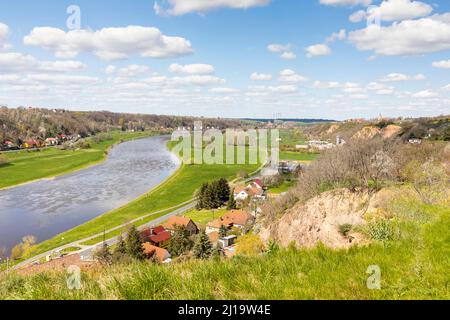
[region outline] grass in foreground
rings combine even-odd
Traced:
[[[0,189],[40,179],[54,177],[60,175],[69,173],[97,163],[105,159],[107,151],[110,147],[122,141],[126,141],[142,137],[153,135],[155,133],[149,132],[123,133],[118,131],[111,133],[112,139],[97,143],[91,143],[92,148],[83,150],[62,150],[58,148],[49,148],[38,151],[34,150],[26,150],[1,154],[8,159],[9,163],[0,167]]]
[[[320,246],[311,250],[292,247],[258,257],[236,257],[230,260],[191,261],[167,266],[153,265],[146,263],[140,263],[90,271],[82,275],[82,289],[77,291],[67,289],[65,273],[49,273],[24,278],[12,275],[0,281],[0,299],[184,299],[385,299],[450,299],[448,266],[450,262],[450,244],[448,230],[450,215],[448,208],[435,206],[421,206],[421,210],[429,218],[427,223],[419,224],[415,222],[407,221],[401,227],[404,232],[400,240],[385,242],[376,242],[368,246],[336,251]],[[381,290],[369,290],[366,285],[369,274],[365,273],[370,265],[378,265],[381,269]]]

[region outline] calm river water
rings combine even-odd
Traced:
[[[169,152],[166,148],[167,137],[152,137],[123,143],[114,147],[105,162],[96,166],[50,180],[43,180],[5,190],[0,190],[0,248],[4,247],[9,250],[26,235],[34,235],[41,242],[90,220],[95,217],[125,204],[145,193],[169,177],[180,165],[178,158]]]

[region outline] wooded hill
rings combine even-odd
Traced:
[[[195,120],[201,120],[204,126],[219,128],[232,127],[240,127],[244,124],[239,120],[198,118],[190,117],[168,116],[116,113],[103,111],[97,112],[76,112],[63,110],[31,108],[20,108],[14,109],[3,107],[0,110],[0,144],[7,140],[17,144],[28,139],[40,139],[42,140],[62,134],[71,135],[80,134],[82,137],[102,132],[119,129],[126,131],[129,130],[168,129],[193,126]]]

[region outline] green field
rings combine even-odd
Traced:
[[[147,136],[154,134],[150,132],[124,133],[118,131],[111,133],[112,139],[98,143],[91,143],[91,148],[83,150],[63,150],[56,148],[48,148],[38,151],[32,150],[7,153],[2,153],[9,161],[9,163],[0,167],[0,189],[40,179],[54,177],[60,175],[69,173],[97,163],[105,159],[108,149],[119,142]]]
[[[296,181],[292,180],[290,181],[284,181],[280,186],[274,187],[270,187],[269,189],[269,193],[276,194],[280,194],[286,192],[295,185]]]
[[[191,219],[196,223],[203,227],[204,227],[210,222],[221,217],[222,216],[228,211],[224,209],[220,209],[218,210],[203,210],[199,211],[197,210],[193,210],[185,214],[185,216]]]
[[[305,153],[295,152],[285,151],[281,151],[280,154],[280,160],[299,161],[313,161],[317,158],[318,154],[314,153]]]
[[[241,171],[245,171],[249,173],[256,171],[260,165],[208,165],[205,164],[201,165],[183,165],[176,173],[163,183],[148,193],[122,207],[100,216],[82,225],[41,243],[35,246],[31,252],[27,255],[28,257],[51,250],[58,247],[93,235],[102,233],[104,230],[108,230],[150,213],[174,207],[192,199],[197,189],[205,182],[221,178],[231,179],[235,178],[237,173]],[[144,223],[150,221],[167,214],[167,212],[161,212],[142,222]],[[119,234],[121,231],[116,231],[113,236]],[[174,145],[169,143],[169,147]],[[88,243],[92,244],[93,240]]]
[[[448,266],[450,262],[450,244],[448,230],[450,222],[450,211],[444,207],[419,205],[420,216],[427,217],[421,222],[408,220],[399,222],[401,233],[400,239],[392,241],[380,242],[347,250],[334,250],[319,246],[313,249],[296,249],[292,247],[256,257],[248,257],[238,256],[232,259],[201,261],[194,260],[183,263],[168,265],[155,265],[147,262],[128,265],[118,265],[111,268],[102,268],[83,274],[81,290],[69,290],[66,283],[67,277],[66,272],[42,274],[23,278],[13,275],[0,279],[0,299],[148,299],[152,300],[167,299],[223,299],[228,300],[245,299],[343,299],[450,299]],[[369,266],[378,266],[381,271],[381,290],[370,290],[367,286]]]
[[[280,146],[293,147],[295,148],[296,145],[302,145],[306,143],[306,138],[304,134],[303,133],[301,128],[297,128],[293,129],[282,129],[278,132],[280,132],[280,140],[281,138]]]

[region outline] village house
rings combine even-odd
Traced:
[[[184,226],[189,234],[189,235],[193,235],[198,234],[200,230],[199,229],[197,225],[190,219],[185,217],[177,216],[172,216],[163,226],[164,228],[172,233],[176,231],[177,227]]]
[[[38,141],[34,139],[29,139],[31,140],[27,140],[24,144],[23,142],[22,148],[27,149],[39,148],[41,145],[42,144]]]
[[[162,263],[170,263],[171,261],[171,256],[169,252],[166,249],[160,248],[151,244],[147,242],[143,244],[144,254],[149,258],[156,258],[156,260]]]
[[[47,138],[45,141],[45,145],[48,146],[54,146],[59,144],[59,140],[56,138]]]
[[[207,224],[206,233],[219,232],[223,225],[227,230],[229,230],[234,227],[241,229],[244,229],[247,225],[253,221],[254,217],[249,213],[245,211],[241,210],[232,210],[224,215],[220,218],[213,221]]]
[[[264,185],[262,181],[258,179],[246,186],[239,186],[234,189],[233,194],[234,197],[236,201],[244,201],[248,199],[248,198],[255,199],[260,199],[264,198]]]
[[[335,147],[335,145],[329,142],[323,141],[309,141],[308,144],[310,148],[321,151],[327,150],[331,149]]]
[[[2,150],[13,150],[18,149],[17,144],[16,146],[13,142],[6,140],[1,147],[2,147]]]
[[[155,246],[160,247],[166,247],[171,238],[171,233],[166,230],[163,226],[159,226],[152,229],[146,229],[141,232],[141,237],[144,242],[148,242]]]
[[[221,248],[227,248],[235,244],[236,240],[237,240],[237,236],[235,235],[232,235],[219,239],[218,243]]]

